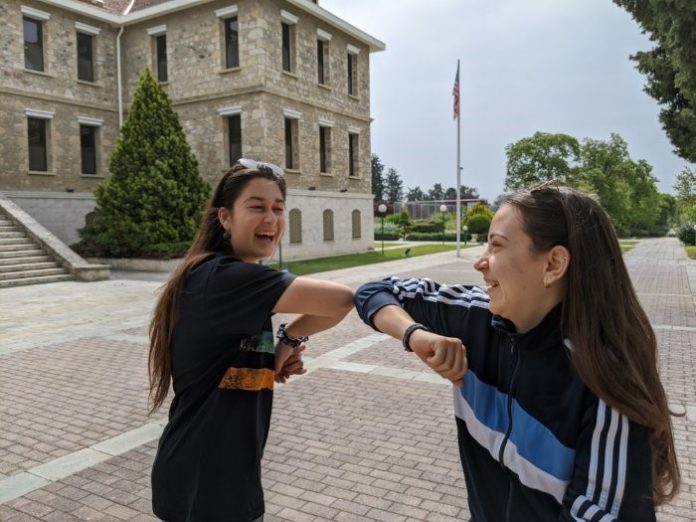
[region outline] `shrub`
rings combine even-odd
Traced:
[[[487,236],[490,227],[491,219],[487,216],[483,214],[476,214],[467,219],[466,224],[468,228],[468,232],[471,234],[475,234],[478,236]]]
[[[442,221],[418,220],[413,220],[411,228],[411,232],[426,233],[433,233],[442,231]]]
[[[683,225],[678,229],[677,235],[680,241],[686,245],[696,245],[696,231],[692,225]]]
[[[407,234],[405,238],[406,240],[415,241],[443,241],[443,236],[442,232],[436,233],[432,233],[412,232]],[[446,232],[444,235],[444,241],[456,241],[456,233]],[[463,238],[460,240],[464,241]]]
[[[377,240],[385,239],[386,240],[397,240],[401,238],[401,231],[399,226],[393,223],[388,223],[385,218],[384,227],[384,232],[382,235],[382,229],[381,222],[375,219],[374,234],[374,239]]]

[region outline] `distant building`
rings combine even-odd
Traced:
[[[6,0],[0,4],[0,90],[0,189],[66,242],[73,243],[87,213],[95,207],[92,192],[97,183],[108,178],[108,160],[142,68],[150,66],[172,100],[204,177],[212,186],[238,157],[261,159],[284,167],[288,184],[288,227],[284,240],[284,259],[363,250],[371,245],[373,222],[371,182],[369,53],[385,50],[384,44],[308,0],[60,0]]]

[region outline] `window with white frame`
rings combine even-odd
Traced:
[[[227,138],[227,159],[230,166],[234,165],[238,159],[242,157],[242,138],[241,115],[241,106],[220,108],[218,112],[224,119],[224,133]]]
[[[290,210],[289,215],[289,244],[302,244],[302,214],[301,210],[296,208]]]
[[[360,177],[359,166],[359,133],[349,130],[348,139],[348,157],[349,177]]]
[[[330,41],[333,35],[321,29],[317,29],[317,82],[321,85],[328,85],[330,81]]]
[[[221,20],[222,26],[222,44],[223,42],[222,65],[223,69],[237,69],[240,65],[239,36],[239,30],[238,5],[231,5],[214,11],[215,15]]]
[[[350,96],[358,96],[358,62],[359,48],[349,44],[347,47],[347,91]]]
[[[319,125],[319,153],[320,173],[330,173],[332,161],[331,154],[332,150],[331,143],[331,131],[332,123],[325,120],[320,120]]]
[[[75,24],[76,31],[77,63],[77,75],[79,80],[90,82],[94,82],[96,79],[95,69],[96,59],[96,37],[99,33],[101,29],[78,22],[77,21]]]
[[[103,120],[95,118],[83,117],[78,117],[80,132],[81,166],[81,174],[86,175],[98,175],[98,135],[99,129],[102,124]]]
[[[24,62],[25,64],[25,69],[37,71],[45,71],[44,55],[44,23],[50,19],[50,14],[46,12],[26,6],[21,6],[21,10],[23,17]]]
[[[28,159],[29,172],[48,172],[50,168],[50,123],[54,113],[51,111],[45,111],[29,109],[25,109],[25,113],[27,117]]]
[[[299,145],[298,125],[300,114],[298,112],[286,109],[284,111],[284,135],[285,157],[285,168],[291,170],[300,170]]]
[[[163,83],[168,81],[167,41],[167,30],[166,25],[161,25],[147,29],[147,31],[152,39],[152,48],[153,66],[158,81]]]
[[[285,10],[281,10],[281,30],[282,36],[281,40],[282,48],[282,70],[288,72],[295,73],[296,69],[296,28],[299,18]]]

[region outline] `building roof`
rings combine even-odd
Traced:
[[[44,3],[106,22],[114,26],[129,25],[161,16],[170,13],[211,2],[211,0],[38,0]],[[313,15],[325,23],[342,31],[369,47],[370,52],[383,51],[386,47],[384,43],[338,17],[310,0],[286,0],[289,4]]]

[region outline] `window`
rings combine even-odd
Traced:
[[[349,159],[348,157],[349,165],[349,177],[359,177],[359,134],[350,132],[348,136],[349,136]]]
[[[46,134],[48,125],[47,120],[38,118],[28,118],[29,144],[29,170],[40,172],[44,172],[48,171],[48,142]]]
[[[325,173],[329,173],[331,170],[331,127],[327,126],[319,126],[319,142],[320,172]]]
[[[352,223],[352,239],[361,239],[361,214],[359,210],[355,209],[351,213]]]
[[[44,71],[43,42],[43,26],[42,22],[25,16],[23,19],[24,43],[25,67],[26,69],[38,71]]]
[[[289,213],[289,244],[302,244],[302,212],[298,209],[292,209]]]
[[[323,241],[334,241],[334,214],[332,210],[328,209],[323,211]]]
[[[317,69],[318,77],[317,79],[318,83],[323,85],[326,83],[325,72],[325,42],[319,38],[317,41]]]
[[[93,43],[93,35],[77,32],[77,57],[78,79],[83,81],[94,82],[94,77]]]
[[[242,144],[241,121],[241,115],[238,114],[227,117],[228,135],[228,142],[229,164],[231,167],[238,159],[242,157]]]
[[[225,35],[225,65],[227,69],[230,69],[239,67],[239,29],[238,18],[236,16],[224,19]]]
[[[280,14],[281,18],[282,44],[282,67],[283,71],[294,73],[296,69],[296,59],[295,55],[296,51],[296,40],[295,27],[298,22],[299,18],[287,11],[281,10]]]
[[[358,69],[357,71],[359,48],[349,44],[347,47],[348,50],[347,55],[347,93],[352,96],[357,96],[358,92]]]
[[[293,61],[294,55],[294,27],[286,23],[282,23],[282,67],[284,71],[290,72],[294,72],[294,65]]]
[[[166,34],[155,36],[155,54],[157,78],[160,82],[168,82],[167,53],[167,39]]]
[[[299,170],[298,132],[298,120],[295,118],[287,117],[286,115],[284,123],[285,160],[285,168],[292,170]]]
[[[81,162],[81,170],[82,174],[97,175],[97,156],[96,141],[97,127],[86,125],[80,125]]]

